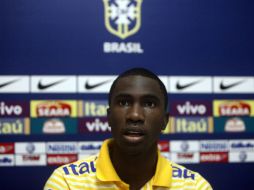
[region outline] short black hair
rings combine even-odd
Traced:
[[[153,79],[158,82],[159,85],[164,97],[164,101],[165,105],[164,106],[165,110],[167,110],[168,102],[168,97],[166,88],[162,81],[159,78],[156,74],[149,70],[144,68],[132,68],[120,74],[113,82],[110,89],[108,99],[108,103],[110,107],[111,102],[112,94],[119,79],[124,78],[122,77],[133,76],[142,76],[147,77]]]

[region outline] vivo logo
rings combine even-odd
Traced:
[[[185,104],[181,105],[177,105],[177,111],[182,115],[203,115],[205,114],[207,110],[205,106],[201,104],[197,104],[193,105],[188,101],[186,101]]]
[[[18,116],[22,114],[22,110],[23,111],[21,106],[19,105],[6,105],[5,102],[0,102],[0,114],[1,116],[8,115],[8,116],[13,115]]]
[[[95,120],[90,122],[91,121],[88,121],[85,123],[87,128],[89,132],[107,132],[111,130],[109,127],[108,123],[109,122],[105,121],[106,122],[100,121],[100,119],[96,118]]]

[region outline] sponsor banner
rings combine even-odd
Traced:
[[[242,151],[238,152],[229,152],[229,162],[235,163],[240,162],[254,162],[254,152]]]
[[[79,151],[77,151],[81,154],[85,154],[89,155],[98,153],[101,147],[102,143],[102,141],[87,141],[83,142],[79,142],[78,145]]]
[[[47,164],[50,165],[62,165],[67,164],[72,162],[77,161],[78,157],[78,155],[76,154],[50,154],[52,155],[47,155]]]
[[[0,76],[0,93],[29,93],[29,85],[30,87],[29,80],[29,76],[12,76],[8,75],[10,76]]]
[[[46,153],[46,147],[44,142],[16,142],[15,145],[15,153],[18,154],[42,154]]]
[[[15,150],[14,152],[15,149],[14,144],[15,143],[11,142],[6,143],[8,142],[4,143],[0,142],[0,154],[14,154]]]
[[[254,101],[248,100],[214,100],[213,104],[214,116],[218,117],[221,116],[254,116]]]
[[[239,151],[237,152],[244,151],[253,151],[254,153],[254,140],[250,139],[252,140],[245,139],[243,140],[229,140],[229,144],[230,152]]]
[[[210,101],[206,101],[190,100],[182,101],[178,100],[180,101],[171,101],[170,106],[170,111],[169,111],[171,116],[212,116],[212,104]]]
[[[200,152],[225,152],[229,151],[229,144],[228,140],[201,140],[200,143]]]
[[[48,142],[46,146],[47,154],[77,154],[78,152],[78,147],[77,142]]]
[[[184,140],[186,141],[182,140],[184,141],[177,140],[173,140],[171,141],[170,142],[170,151],[173,152],[199,152],[200,146],[199,141],[193,140],[188,140],[190,141]]]
[[[180,164],[181,163],[188,163],[190,164],[195,163],[199,163],[200,161],[200,156],[198,152],[194,152],[182,153],[178,153],[172,152],[171,155],[171,159],[172,161]]]
[[[214,132],[217,133],[221,133],[225,132],[230,133],[243,133],[241,132],[248,133],[253,133],[254,131],[254,127],[253,129],[254,123],[254,117],[216,117],[218,118],[214,118]]]
[[[29,103],[27,102],[9,101],[0,101],[0,117],[28,117],[30,116]]]
[[[167,141],[159,141],[158,144],[158,149],[162,152],[170,152],[170,144],[169,143],[171,142]]]
[[[2,154],[4,155],[0,155],[0,166],[14,166],[14,154]]]
[[[93,117],[89,117],[87,118],[82,118],[78,120],[78,124],[79,132],[82,133],[108,133],[112,130],[111,129],[108,124],[107,118],[105,117],[99,117],[95,118]]]
[[[77,119],[71,118],[39,118],[33,119],[32,117],[31,122],[31,134],[76,134],[77,132]]]
[[[166,128],[163,132],[164,134],[173,133],[213,133],[213,118],[211,117],[170,117]]]
[[[15,157],[15,161],[17,166],[45,166],[46,164],[46,155],[44,154],[16,154]]]
[[[77,117],[77,101],[71,100],[32,100],[30,105],[31,109],[31,117]]]
[[[30,134],[30,119],[28,118],[0,118],[0,135],[13,135]]]
[[[200,162],[203,163],[228,163],[228,152],[201,152],[200,155]]]
[[[214,93],[238,93],[236,94],[243,93],[254,93],[254,78],[250,77],[228,77],[224,76],[226,77],[214,77],[213,84],[213,89]]]
[[[31,79],[31,92],[34,93],[76,93],[77,91],[77,81],[76,76],[56,76],[50,75],[52,76],[32,76]]]
[[[197,76],[173,76],[171,77],[170,78],[170,88],[169,86],[170,93],[212,93],[212,79],[211,77]]]
[[[112,76],[94,75],[92,76],[78,76],[78,92],[81,93],[108,93],[111,86],[113,82],[117,76]]]
[[[85,101],[79,101],[79,116],[82,117],[106,117],[107,115],[108,101],[106,100],[89,100]]]

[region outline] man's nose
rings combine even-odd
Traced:
[[[138,121],[143,121],[144,119],[144,112],[143,108],[140,104],[136,103],[132,105],[128,111],[127,116],[127,120]]]

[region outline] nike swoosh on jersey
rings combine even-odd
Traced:
[[[109,80],[103,81],[92,85],[88,83],[90,82],[87,80],[85,84],[85,88],[88,90],[90,90],[105,84],[111,81],[112,80]]]
[[[189,87],[194,85],[202,81],[200,80],[199,80],[189,83],[183,85],[178,82],[180,81],[177,82],[176,87],[178,90],[182,90]]]
[[[220,85],[220,89],[222,90],[226,90],[233,87],[238,85],[244,82],[244,80],[242,80],[240,81],[226,85],[222,82],[224,81],[221,81]]]
[[[20,79],[16,79],[14,80],[13,80],[0,84],[0,88],[2,88],[11,84],[14,83]]]
[[[63,79],[52,83],[44,84],[42,84],[41,79],[38,84],[38,89],[43,90],[44,90],[51,87],[63,82],[64,81],[67,79]]]

